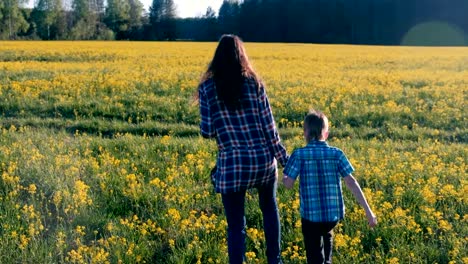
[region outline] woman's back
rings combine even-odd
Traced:
[[[209,79],[201,85],[202,92],[206,93],[207,102],[211,115],[213,128],[216,132],[219,151],[222,151],[231,148],[256,148],[267,145],[266,139],[262,129],[260,102],[261,91],[253,80],[246,79],[242,88],[242,96],[237,106],[228,106],[216,96],[216,90],[214,81]],[[202,123],[202,132],[204,127]]]
[[[200,103],[202,115],[201,131],[205,137],[216,137],[219,151],[216,175],[216,190],[222,193],[233,192],[258,186],[273,181],[276,177],[276,164],[274,160],[274,155],[271,151],[268,138],[272,133],[264,130],[269,127],[273,128],[271,113],[264,89],[258,86],[256,81],[252,79],[245,79],[242,89],[242,96],[236,106],[226,104],[216,96],[216,88],[213,79],[208,79],[200,85]]]

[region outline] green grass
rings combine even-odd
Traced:
[[[105,43],[95,43],[110,50],[102,53],[91,51],[61,53],[41,48],[36,52],[0,50],[1,63],[0,85],[0,263],[198,263],[227,263],[226,224],[220,196],[214,192],[208,174],[216,161],[216,142],[199,137],[199,113],[194,97],[198,75],[190,67],[200,65],[199,59],[183,43],[179,50],[167,50],[161,55],[154,49],[150,61],[140,55]],[[331,62],[319,66],[337,72],[327,72],[318,67],[305,73],[297,69],[289,69],[299,76],[290,79],[286,66],[307,65],[307,56],[323,46],[304,46],[306,59],[282,49],[283,45],[259,44],[253,55],[262,71],[280,134],[289,152],[303,145],[301,121],[310,106],[325,111],[332,123],[329,144],[342,148],[356,169],[356,176],[378,218],[379,224],[374,230],[367,227],[364,213],[349,191],[345,190],[346,217],[335,230],[334,263],[467,263],[468,209],[466,191],[467,130],[465,105],[467,80],[459,69],[464,57],[445,57],[442,50],[433,49],[431,59],[424,59],[424,49],[414,49],[416,56],[406,55],[399,58],[401,64],[395,65],[388,56],[376,59],[382,52],[369,47],[334,47],[332,55],[326,54],[317,61]],[[278,195],[282,233],[282,247],[285,263],[304,263],[304,253],[299,222],[298,186],[293,190],[287,190],[279,184]],[[256,190],[248,190],[246,199],[248,263],[265,263],[265,243]],[[261,54],[267,46],[284,58],[278,75],[275,67],[281,60]],[[48,67],[22,69],[19,63],[43,63]],[[126,43],[144,48],[157,48],[164,44]],[[347,50],[359,49],[361,55],[352,57]],[[447,71],[438,76],[433,69]],[[393,74],[385,74],[389,70],[399,71]],[[93,43],[74,43],[87,46]]]

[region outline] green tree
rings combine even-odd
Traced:
[[[107,27],[103,22],[104,14],[104,0],[72,0],[72,19],[71,23],[72,27],[70,31],[69,38],[72,39],[114,39],[114,34],[111,29],[110,31]]]
[[[218,37],[218,28],[217,17],[215,12],[211,6],[209,6],[206,11],[205,15],[202,18],[203,24],[202,22],[203,28],[202,30],[203,32],[201,36],[202,38],[207,40],[216,41]]]
[[[142,23],[143,5],[139,0],[128,0],[130,8],[129,14],[130,18],[129,17],[130,21],[129,23],[131,28],[134,28],[141,27]]]
[[[161,20],[163,16],[164,10],[163,12],[164,4],[164,0],[153,0],[151,5],[149,9],[149,21],[151,25],[157,25]]]
[[[228,0],[224,0],[219,10],[218,15],[218,20],[221,27],[223,31],[222,33],[230,33],[239,34],[239,20],[240,8],[239,3],[238,1]]]
[[[129,29],[130,17],[130,6],[128,0],[107,0],[107,4],[104,21],[107,26],[117,34],[121,34]]]
[[[26,4],[28,0],[2,0],[0,3],[0,39],[15,39],[18,34],[26,33],[29,27],[29,25],[20,9],[20,6]]]
[[[94,35],[94,25],[91,25],[92,20],[90,14],[90,8],[88,0],[72,0],[72,26],[69,37],[72,39],[92,39]]]
[[[171,40],[175,40],[176,38],[176,18],[177,16],[176,12],[176,8],[173,0],[165,0],[164,16],[163,17],[162,23],[163,39]]]
[[[150,38],[155,39],[167,39],[171,40],[176,38],[176,8],[173,0],[153,0],[152,4],[150,8],[149,17],[151,28],[151,34]]]
[[[64,37],[65,33],[65,14],[61,0],[39,0],[33,10],[32,15],[31,13],[33,23],[35,23],[38,36],[43,39],[59,39]]]

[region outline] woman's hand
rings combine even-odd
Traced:
[[[377,219],[376,215],[372,212],[368,213],[366,213],[367,218],[369,225],[371,228],[376,226],[377,224]]]
[[[295,180],[285,175],[283,178],[283,183],[286,188],[289,189],[293,188]]]

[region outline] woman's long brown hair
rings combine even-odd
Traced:
[[[261,81],[253,69],[250,63],[243,44],[240,38],[234,35],[223,35],[220,40],[215,52],[214,56],[207,70],[202,79],[202,82],[210,78],[214,79],[218,98],[223,101],[226,105],[233,106],[238,105],[242,97],[242,87],[245,80],[247,78],[253,79],[258,85],[261,85]]]

